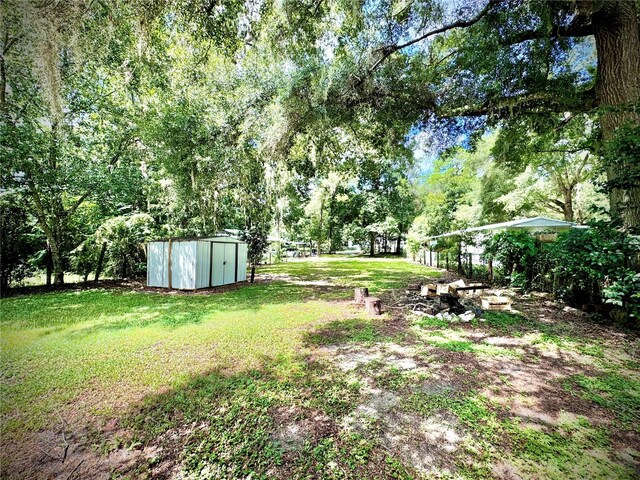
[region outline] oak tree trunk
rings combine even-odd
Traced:
[[[640,122],[640,115],[634,110],[640,99],[640,31],[635,0],[604,1],[591,16],[598,58],[596,93],[599,105],[604,108],[601,118],[602,137],[605,142],[612,140],[618,128],[627,122]],[[611,216],[622,219],[626,228],[640,226],[640,186],[637,181],[633,185],[621,187],[615,183],[624,178],[627,166],[621,162],[607,166],[607,178],[613,187],[610,193]]]
[[[64,284],[64,271],[62,255],[60,245],[57,240],[50,241],[53,271],[53,282],[54,286],[56,286]]]
[[[47,240],[46,255],[46,287],[50,287],[52,283],[52,271],[53,267],[51,249],[49,242]]]
[[[320,208],[319,225],[317,243],[317,256],[319,257],[321,253],[322,236],[323,218],[324,199],[322,199]]]
[[[99,256],[96,268],[95,274],[94,281],[98,281],[102,271],[103,267],[104,259],[106,251],[107,246],[107,242],[103,242]]]
[[[570,188],[563,188],[563,206],[564,220],[568,222],[574,222],[574,218],[573,199],[574,188],[568,187]]]
[[[370,234],[370,256],[372,256],[372,258],[375,254],[375,242],[376,236],[375,232],[371,231]]]

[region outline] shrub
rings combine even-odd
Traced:
[[[540,244],[533,236],[526,231],[518,230],[506,230],[498,233],[485,242],[485,258],[489,260],[493,260],[500,263],[507,281],[513,286],[520,287],[527,289],[531,288],[537,270],[536,265],[541,253]]]
[[[506,231],[498,233],[485,242],[485,257],[500,262],[506,281],[513,286],[529,289],[534,288],[550,291],[556,296],[569,303],[580,306],[587,304],[597,305],[603,303],[608,305],[612,317],[625,323],[638,324],[640,317],[640,238],[616,229],[613,225],[601,222],[592,224],[589,229],[573,229],[559,234],[556,243],[540,244],[534,236],[525,231]]]
[[[579,304],[583,302],[597,303],[603,301],[624,311],[631,317],[632,322],[637,322],[640,317],[640,273],[638,273],[638,263],[640,252],[640,239],[616,229],[605,223],[592,224],[590,229],[573,229],[560,235],[555,243],[549,245],[547,254],[555,275],[557,285],[556,294],[565,300]]]

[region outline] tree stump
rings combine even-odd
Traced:
[[[376,297],[365,297],[365,310],[369,313],[373,315],[380,315],[382,312],[380,299]]]
[[[369,296],[368,289],[369,288],[355,288],[355,302],[358,303],[364,303],[366,298]]]

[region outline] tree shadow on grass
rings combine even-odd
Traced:
[[[304,341],[307,345],[314,346],[322,346],[337,345],[347,343],[370,343],[387,341],[392,338],[387,334],[387,330],[382,319],[359,318],[354,319],[338,320],[329,323],[316,330],[304,333]]]
[[[171,470],[170,465],[180,463],[184,474],[198,476],[215,471],[225,478],[269,477],[274,478],[314,478],[336,468],[350,478],[390,477],[395,474],[407,474],[406,468],[388,461],[388,455],[381,446],[372,441],[340,431],[339,420],[355,408],[360,394],[358,385],[348,381],[329,365],[302,360],[294,369],[285,359],[269,359],[260,370],[229,374],[217,371],[194,378],[186,384],[169,392],[147,397],[143,403],[125,415],[121,422],[131,436],[131,440],[156,453],[162,459],[156,464],[142,465],[153,478],[162,478],[162,472]]]

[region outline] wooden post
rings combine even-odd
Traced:
[[[446,264],[446,270],[449,270],[449,253],[447,250],[446,255],[446,261],[445,266]]]
[[[472,254],[470,253],[468,253],[469,272],[469,278],[472,278],[473,276],[473,265]]]
[[[440,253],[438,250],[436,253],[436,267],[439,268],[440,268]]]
[[[364,303],[365,299],[369,296],[368,288],[362,288],[358,287],[360,288],[355,288],[355,292],[354,299],[356,303]]]
[[[381,305],[381,301],[376,297],[365,297],[365,310],[369,313],[373,315],[380,315],[382,312]]]
[[[433,266],[432,253],[431,249],[430,251],[429,249],[429,266]]]
[[[488,278],[490,282],[493,282],[493,266],[492,259],[489,259],[488,262]]]

